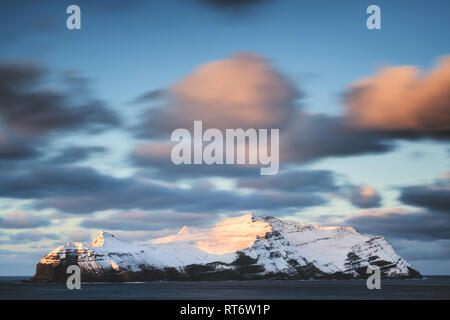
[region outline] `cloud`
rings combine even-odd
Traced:
[[[241,188],[248,188],[258,190],[276,190],[290,192],[332,192],[337,191],[340,187],[336,184],[334,174],[332,171],[326,170],[299,170],[295,171],[287,171],[271,176],[267,176],[256,178],[243,178],[237,180],[237,186]]]
[[[419,241],[413,240],[396,240],[394,243],[395,248],[398,250],[401,256],[406,258],[409,261],[417,261],[446,260],[450,260],[450,240]]]
[[[10,168],[23,166],[22,160],[32,160],[41,161],[43,154],[42,150],[49,147],[54,137],[61,137],[61,133],[77,130],[83,130],[88,133],[113,127],[119,124],[118,119],[114,112],[110,111],[97,99],[88,98],[70,91],[71,86],[65,91],[48,86],[49,73],[40,66],[36,64],[21,62],[0,62],[0,155],[1,165]],[[68,161],[70,157],[82,157],[83,150],[79,149],[65,150],[66,155],[61,155]],[[52,133],[59,133],[55,135],[50,138]],[[78,82],[84,80],[78,78]]]
[[[212,188],[201,188],[197,187],[185,188],[170,186],[165,186],[149,182],[141,182],[135,181],[124,187],[117,189],[101,189],[89,193],[61,196],[56,194],[50,197],[37,200],[33,203],[36,208],[53,208],[70,213],[88,213],[113,209],[124,210],[150,210],[169,209],[179,212],[217,213],[230,212],[237,212],[253,210],[259,210],[264,212],[281,214],[283,210],[296,209],[324,204],[328,201],[320,195],[306,193],[288,194],[277,192],[262,192],[247,194],[242,194],[232,191],[225,191]]]
[[[378,133],[361,131],[349,126],[344,117],[308,113],[300,109],[299,101],[300,95],[287,78],[275,70],[268,60],[251,53],[240,53],[229,58],[204,64],[163,92],[166,103],[150,106],[138,130],[141,137],[153,138],[152,141],[136,146],[129,157],[135,165],[150,167],[161,177],[206,176],[230,176],[251,175],[256,172],[253,167],[207,166],[174,166],[170,160],[170,152],[173,145],[169,140],[171,132],[177,128],[192,129],[194,120],[202,120],[204,129],[212,127],[220,129],[233,128],[280,128],[280,156],[281,166],[296,163],[304,163],[327,157],[337,157],[388,152],[394,148],[393,141]],[[143,95],[137,100],[142,101],[148,98],[161,97],[161,89]]]
[[[426,185],[421,185],[409,186],[400,188],[401,193],[400,200],[404,203],[409,205],[421,207],[426,208],[432,210],[442,211],[448,214],[450,210],[450,177],[444,177],[446,178],[439,179],[432,184]]]
[[[354,186],[349,186],[343,191],[343,195],[355,206],[359,208],[370,208],[379,207],[381,203],[381,197],[378,193],[373,187],[366,185],[356,185]]]
[[[121,188],[129,182],[124,179],[119,179],[109,176],[100,174],[92,168],[87,167],[35,164],[21,170],[15,170],[3,173],[0,182],[0,197],[15,198],[23,198],[27,199],[48,197],[56,195],[69,195],[84,194],[94,192],[98,190],[110,190],[112,193],[116,188]]]
[[[0,132],[0,160],[6,160],[29,159],[38,156],[42,154],[37,150],[35,143],[34,145],[31,140],[5,131],[6,132]],[[1,123],[0,126],[1,129]]]
[[[83,161],[86,160],[95,155],[105,154],[107,152],[107,148],[100,146],[78,146],[74,145],[72,146],[64,147],[57,155],[47,160],[47,162],[58,164],[65,164]]]
[[[439,264],[444,260],[450,260],[450,254],[449,246],[450,240],[450,233],[448,227],[450,222],[450,218],[448,214],[442,212],[432,211],[413,211],[394,208],[389,209],[376,209],[366,210],[348,218],[341,225],[351,226],[361,232],[385,236],[392,242],[399,254],[410,262],[414,262],[417,268],[417,261],[435,261]]]
[[[87,78],[81,75],[74,69],[65,69],[60,71],[58,75],[61,80],[62,85],[63,84],[73,93],[81,95],[89,95],[91,92],[89,85],[90,80]]]
[[[46,74],[42,68],[34,64],[19,62],[2,62],[0,66],[0,117],[5,128],[26,135],[40,135],[52,131],[59,131],[79,129],[98,130],[117,126],[119,121],[116,115],[105,107],[102,102],[95,99],[91,99],[77,103],[67,92],[61,92],[54,89],[45,88]]]
[[[378,134],[366,132],[357,132],[347,127],[340,117],[336,117],[302,112],[292,117],[291,124],[280,132],[280,168],[286,167],[291,164],[306,163],[327,157],[339,157],[388,152],[394,149],[395,143]],[[130,154],[130,158],[133,164],[142,167],[148,167],[154,170],[156,176],[163,179],[179,179],[188,177],[215,176],[237,177],[244,176],[259,176],[259,170],[253,166],[208,165],[178,166],[172,163],[170,155],[174,142],[158,140],[145,143],[136,146]]]
[[[281,162],[298,162],[302,163],[312,161],[326,157],[336,157],[351,156],[374,153],[382,153],[390,151],[394,148],[394,144],[384,137],[378,134],[370,132],[357,132],[352,128],[348,127],[341,117],[322,114],[314,114],[303,112],[296,115],[294,124],[281,132],[280,143],[280,154]]]
[[[88,218],[82,221],[81,226],[87,228],[117,230],[125,230],[129,231],[136,230],[149,230],[156,231],[171,228],[179,228],[185,225],[207,225],[217,216],[205,213],[183,213],[166,211],[168,212],[152,212],[134,211],[132,212],[123,212],[101,217]]]
[[[139,174],[125,178],[117,178],[102,174],[90,167],[63,165],[48,165],[43,164],[29,166],[20,170],[14,170],[4,173],[0,182],[0,197],[20,199],[33,199],[32,207],[38,209],[53,208],[70,213],[86,213],[114,209],[128,210],[133,209],[149,210],[162,209],[172,209],[177,211],[196,212],[221,212],[229,210],[239,211],[244,210],[268,210],[309,207],[326,203],[325,199],[319,195],[302,192],[287,194],[270,190],[245,194],[235,191],[216,190],[212,185],[197,184],[187,188],[160,183],[150,178]]]
[[[375,75],[358,81],[352,84],[349,91],[346,95],[346,102],[347,106],[346,115],[350,125],[361,130],[371,130],[402,137],[419,137],[430,136],[447,139],[450,135],[450,56],[441,57],[438,65],[428,74],[421,74],[417,68],[412,66],[402,66],[385,68]]]
[[[150,102],[161,99],[165,97],[167,97],[167,91],[164,89],[158,89],[154,90],[151,90],[141,95],[134,100],[135,103],[141,103]]]
[[[336,117],[318,114],[311,114],[300,112],[292,116],[290,125],[281,130],[279,146],[280,158],[280,167],[284,168],[292,164],[303,164],[327,157],[337,157],[384,153],[394,149],[394,142],[378,134],[370,133],[356,132],[352,129],[347,127],[340,117]],[[160,140],[154,140],[146,143],[142,143],[134,147],[130,155],[131,162],[137,166],[154,168],[160,178],[167,177],[171,179],[182,178],[188,176],[231,176],[238,177],[242,175],[251,176],[258,176],[259,170],[254,166],[244,165],[240,166],[220,165],[214,165],[178,166],[173,164],[170,155],[174,142]],[[191,123],[188,128],[192,127]]]
[[[75,81],[78,87],[87,80],[80,77],[76,78],[72,75],[67,87],[63,90],[63,86],[53,86],[51,80],[51,73],[38,64],[28,62],[12,61],[1,61],[0,66],[0,159],[4,165],[6,161],[18,166],[17,160],[38,159],[44,154],[42,150],[48,148],[55,137],[60,137],[64,134],[76,132],[94,133],[118,126],[120,122],[116,114],[105,107],[101,101],[86,94],[82,94],[75,87]]]
[[[450,239],[450,232],[448,228],[450,221],[450,216],[445,213],[430,211],[409,211],[393,208],[395,209],[377,209],[367,210],[360,213],[345,220],[344,224],[353,227],[359,231],[366,233],[379,234],[389,237],[400,239],[423,240]]]
[[[81,242],[88,241],[93,239],[92,234],[92,232],[88,230],[78,229],[74,230],[73,230],[67,233],[68,239],[68,241],[72,241]]]
[[[9,236],[11,243],[17,244],[20,243],[29,243],[36,242],[44,240],[59,240],[60,238],[57,234],[51,233],[43,233],[42,231],[38,230],[29,230],[31,231],[26,231],[13,234]]]
[[[282,192],[290,192],[295,193],[299,192],[314,193],[328,193],[328,196],[336,196],[341,197],[351,202],[351,204],[359,208],[371,208],[380,207],[381,197],[375,189],[367,185],[338,184],[336,181],[336,175],[333,171],[325,170],[296,170],[294,171],[286,171],[273,176],[260,176],[256,178],[251,177],[243,178],[237,180],[237,186],[241,188],[249,188],[255,190],[276,190]]]
[[[260,176],[260,171],[258,167],[249,165],[209,165],[205,164],[191,165],[175,165],[171,160],[171,151],[175,143],[163,141],[152,141],[154,142],[144,143],[139,145],[134,148],[130,156],[131,162],[138,167],[149,168],[151,170],[143,170],[154,177],[165,180],[177,180],[189,178],[197,178],[205,176],[237,177],[248,176]]]
[[[3,228],[10,229],[33,228],[50,225],[52,223],[47,219],[41,218],[31,214],[23,212],[17,212],[14,212],[0,216],[0,227]]]
[[[347,110],[343,116],[332,116],[301,111],[298,105],[299,92],[264,59],[252,54],[240,54],[227,59],[209,63],[200,67],[168,90],[169,102],[161,106],[151,108],[143,132],[151,136],[169,135],[170,130],[178,127],[191,128],[194,120],[203,120],[207,127],[225,128],[250,127],[280,128],[280,159],[282,167],[294,163],[305,163],[328,157],[340,157],[389,152],[394,149],[396,138],[429,136],[443,137],[447,134],[449,109],[450,57],[444,58],[439,66],[428,75],[420,77],[415,67],[399,67],[387,68],[374,77],[355,82],[346,96]],[[169,157],[171,144],[150,143],[136,147],[131,157],[135,164],[162,170],[168,176],[183,176],[183,168],[170,165]],[[239,170],[228,170],[229,168],[208,168],[201,166],[194,169],[196,175],[210,175],[235,176]]]
[[[257,169],[251,166],[202,165],[190,166],[175,166],[170,160],[170,152],[173,144],[168,141],[170,130],[179,127],[191,129],[194,120],[202,120],[207,123],[206,127],[226,128],[247,127],[280,127],[280,169],[284,170],[291,165],[307,163],[330,157],[342,157],[384,153],[394,150],[398,138],[416,138],[425,137],[444,138],[448,135],[449,111],[450,56],[444,57],[439,65],[427,75],[421,75],[415,67],[394,67],[385,69],[375,76],[353,83],[346,97],[347,109],[343,115],[334,116],[310,113],[299,108],[299,90],[294,89],[289,81],[274,69],[268,61],[256,55],[246,53],[203,65],[165,91],[167,102],[161,105],[151,107],[140,133],[148,137],[166,137],[167,141],[152,141],[137,145],[129,156],[134,165],[150,168],[147,172],[162,180],[218,176],[225,177],[258,177]],[[380,207],[381,198],[377,193],[365,194],[359,186],[351,186],[344,196],[359,208]],[[406,192],[414,192],[410,189],[404,189],[404,200],[413,203],[420,200],[408,200]],[[442,197],[446,197],[446,191],[441,190]],[[160,97],[160,90],[156,95]]]
[[[148,136],[169,135],[175,128],[192,128],[194,120],[202,120],[204,128],[216,128],[220,129],[231,128],[280,128],[286,125],[291,117],[298,94],[287,79],[276,71],[267,60],[250,53],[240,53],[226,59],[208,63],[201,66],[167,90],[168,99],[167,103],[150,109],[140,129],[141,134]]]

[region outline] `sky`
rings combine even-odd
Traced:
[[[209,226],[225,218],[251,212],[323,225],[353,226],[360,232],[384,235],[404,258],[423,274],[450,274],[450,245],[450,42],[445,40],[450,26],[449,1],[363,0],[330,1],[266,0],[67,1],[63,0],[33,2],[17,0],[0,3],[0,275],[32,275],[39,258],[66,241],[90,241],[99,230],[107,230],[124,239],[149,239],[173,233],[185,225]],[[191,128],[195,119],[212,128],[280,128],[280,172],[273,176],[260,176],[258,170],[244,166],[174,166],[170,160],[170,134],[174,128]],[[81,9],[81,30],[66,29],[66,7],[76,3]],[[374,3],[381,8],[381,30],[368,30],[366,8]]]

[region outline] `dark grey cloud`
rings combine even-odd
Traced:
[[[277,190],[281,192],[295,192],[322,193],[329,193],[335,196],[341,197],[347,200],[356,207],[361,208],[370,208],[379,207],[381,203],[381,197],[375,189],[366,185],[362,185],[340,184],[336,182],[336,174],[328,170],[297,170],[293,171],[287,171],[271,176],[264,176],[237,179],[237,186],[243,188],[248,188],[256,190]]]
[[[363,185],[337,184],[334,172],[327,170],[286,170],[275,175],[271,176],[261,176],[258,168],[254,166],[198,165],[184,165],[178,166],[169,161],[170,155],[170,144],[163,144],[153,143],[136,148],[132,154],[131,158],[134,164],[141,166],[146,166],[151,169],[141,171],[141,175],[151,176],[170,181],[189,178],[197,178],[207,176],[217,176],[237,178],[237,187],[244,188],[248,188],[258,192],[267,190],[280,192],[301,193],[332,193],[349,201],[355,206],[359,208],[370,208],[379,207],[381,203],[381,197],[377,191],[369,186]]]
[[[90,80],[78,73],[78,71],[74,69],[63,69],[59,74],[61,81],[67,88],[71,90],[72,93],[80,95],[88,95],[92,93],[90,87]]]
[[[297,113],[291,120],[291,125],[280,130],[280,165],[281,169],[293,164],[312,162],[327,157],[339,157],[383,153],[393,150],[395,146],[393,142],[378,134],[357,132],[346,126],[342,118],[318,114],[303,113]],[[173,143],[169,143],[169,135],[166,143],[155,141],[137,146],[130,155],[130,160],[134,165],[151,168],[160,179],[179,179],[185,177],[218,176],[238,177],[243,176],[258,176],[259,169],[251,166],[210,165],[178,166],[173,164],[170,159],[170,154]]]
[[[421,261],[444,260],[450,260],[450,240],[416,241],[418,240],[394,240],[393,244],[397,251],[398,250],[401,256],[406,258],[409,261]]]
[[[65,85],[52,86],[51,74],[37,63],[2,61],[0,65],[0,170],[2,170],[2,186],[7,185],[15,177],[22,181],[29,171],[38,164],[53,163],[59,164],[80,161],[96,153],[100,153],[105,148],[97,147],[69,146],[62,149],[58,155],[54,155],[53,141],[72,133],[90,134],[118,126],[120,122],[116,114],[105,107],[102,102],[86,93],[82,93],[76,88],[75,83],[87,85],[86,80],[71,73],[65,76],[73,78]],[[0,186],[1,193],[15,194],[20,188],[5,192]],[[38,190],[40,182],[27,182]]]
[[[121,188],[130,183],[127,179],[119,179],[98,173],[96,170],[87,167],[48,165],[40,165],[38,164],[21,170],[15,170],[3,173],[0,182],[0,197],[11,198],[28,199],[50,197],[54,195],[71,195],[84,194],[104,190],[109,190],[112,192],[116,189]]]
[[[261,176],[257,178],[248,178],[238,179],[237,182],[238,187],[260,190],[276,190],[292,192],[332,192],[336,191],[340,188],[336,183],[334,173],[328,170],[298,170],[296,171],[290,171],[284,172],[271,176]]]
[[[152,90],[141,95],[134,100],[135,103],[139,103],[152,102],[156,100],[161,99],[167,96],[168,93],[166,89],[155,89],[157,90]]]
[[[5,131],[0,133],[0,161],[5,160],[9,160],[28,159],[35,158],[41,155],[41,153],[38,149],[37,145],[39,142],[38,138],[34,141],[26,137],[21,137],[20,135],[16,135]]]
[[[450,231],[448,227],[450,223],[450,216],[446,213],[431,211],[407,212],[402,210],[392,209],[393,210],[371,211],[348,218],[343,224],[354,227],[361,232],[373,234],[379,234],[391,238],[401,239],[422,240],[450,239]]]
[[[148,153],[144,155],[134,152],[130,156],[131,163],[135,166],[141,167],[141,174],[159,179],[172,181],[186,179],[196,179],[204,177],[228,177],[232,178],[245,176],[254,177],[260,176],[260,171],[259,167],[244,165],[208,165],[204,164],[194,165],[176,165],[171,162],[170,155],[166,158],[162,158],[156,154],[152,155]]]
[[[359,208],[371,208],[380,207],[381,203],[381,197],[377,191],[373,188],[369,186],[363,185],[356,185],[354,186],[350,186],[346,188],[348,190],[343,190],[344,194],[344,197],[348,198],[349,201],[355,206]]]
[[[236,177],[251,176],[255,177],[260,176],[260,168],[252,165],[220,165],[216,164],[210,165],[205,164],[187,165],[175,165],[171,159],[171,149],[176,144],[169,141],[153,141],[153,142],[141,144],[135,147],[129,156],[130,162],[135,166],[140,167],[143,174],[152,176],[162,180],[171,180],[192,179],[204,177]]]
[[[105,154],[107,152],[107,148],[100,146],[79,146],[73,145],[75,146],[69,146],[64,148],[56,155],[45,161],[49,163],[60,164],[65,164],[77,162],[81,161],[86,160],[92,157],[92,156]]]
[[[46,165],[42,164],[4,173],[0,182],[0,197],[22,199],[34,199],[34,208],[53,208],[70,213],[86,213],[103,210],[116,209],[140,209],[144,210],[167,209],[190,212],[217,212],[227,210],[250,210],[254,209],[269,210],[293,208],[298,208],[323,204],[327,202],[322,196],[310,193],[302,192],[287,194],[282,192],[270,191],[254,192],[250,194],[243,194],[233,191],[216,190],[211,185],[197,184],[190,188],[183,188],[161,184],[140,175],[126,178],[117,178],[102,174],[91,168],[79,166],[61,165]]]
[[[82,221],[81,226],[87,228],[113,230],[126,230],[130,231],[137,230],[159,230],[175,228],[179,228],[185,225],[210,225],[211,223],[217,216],[205,213],[190,213],[168,212],[151,212],[137,211],[135,212],[125,212],[109,215],[106,217],[99,217],[89,218]]]
[[[31,243],[46,240],[58,240],[60,239],[59,235],[52,233],[44,233],[37,230],[32,230],[34,231],[25,231],[13,234],[12,233],[9,237],[10,242],[14,244],[25,243]]]
[[[48,226],[52,223],[48,219],[27,213],[23,212],[10,212],[12,213],[5,214],[0,216],[0,227],[7,229],[15,229],[34,228]]]
[[[119,122],[117,115],[106,108],[100,100],[93,98],[80,101],[79,97],[72,97],[70,92],[61,91],[45,87],[48,74],[43,68],[35,64],[20,62],[0,62],[0,124],[4,130],[10,130],[28,136],[42,135],[50,132],[76,130],[80,129],[92,131],[96,131],[118,126]]]
[[[219,190],[208,188],[190,188],[168,187],[154,183],[134,181],[123,188],[98,190],[92,193],[87,193],[79,195],[63,196],[56,195],[35,201],[35,207],[40,208],[52,208],[71,213],[87,213],[112,209],[127,210],[135,209],[148,210],[170,209],[181,212],[205,212],[212,213],[247,210],[264,210],[264,212],[279,212],[294,208],[300,208],[325,204],[327,200],[320,195],[312,194],[286,194],[277,192],[242,194],[236,192]]]
[[[281,131],[280,150],[280,154],[281,162],[306,162],[315,160],[326,157],[339,157],[388,152],[394,149],[393,142],[388,140],[381,135],[368,132],[359,132],[347,126],[343,118],[321,114],[311,114],[303,112],[295,119],[294,125],[284,131]]]
[[[450,211],[450,178],[444,178],[446,179],[441,179],[432,184],[426,185],[422,185],[408,186],[400,188],[401,193],[400,198],[401,201],[406,204],[426,208],[432,210],[442,211],[448,214]]]

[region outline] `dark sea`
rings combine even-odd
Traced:
[[[65,284],[49,284],[25,283],[20,281],[30,277],[0,277],[0,299],[47,299],[51,300],[102,299],[189,299],[197,300],[206,299],[234,300],[239,299],[251,300],[270,299],[388,299],[450,299],[450,276],[428,276],[423,279],[417,280],[381,280],[381,290],[368,290],[365,280],[306,280],[302,281],[292,280],[281,281],[275,280],[248,281],[184,282],[170,282],[166,281],[156,282],[122,283],[81,283],[81,290],[68,290]]]

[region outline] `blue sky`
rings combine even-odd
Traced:
[[[74,1],[33,1],[3,1],[0,7],[1,62],[6,65],[31,62],[43,68],[43,77],[33,90],[46,87],[62,89],[61,74],[72,75],[88,92],[80,92],[71,87],[63,93],[72,103],[101,100],[106,108],[97,124],[108,128],[92,135],[83,119],[70,127],[46,128],[42,136],[25,139],[44,154],[37,157],[0,160],[0,173],[5,180],[17,181],[25,169],[33,177],[42,177],[42,189],[46,188],[44,169],[49,159],[71,146],[104,148],[100,152],[83,150],[89,155],[70,162],[57,161],[61,171],[87,178],[72,188],[85,188],[91,178],[106,189],[137,183],[135,174],[145,173],[156,193],[172,192],[188,199],[193,198],[176,188],[196,188],[206,181],[227,194],[218,210],[193,203],[189,206],[166,203],[150,208],[153,203],[133,206],[95,204],[90,209],[67,205],[76,192],[72,192],[70,179],[41,195],[21,190],[25,186],[0,185],[0,256],[0,275],[32,274],[37,259],[63,241],[86,240],[99,229],[111,229],[107,224],[92,223],[92,219],[137,210],[149,212],[149,219],[155,219],[155,229],[129,230],[125,228],[109,230],[127,238],[156,236],[176,230],[184,224],[211,224],[228,215],[239,215],[241,210],[227,204],[225,199],[234,199],[234,192],[245,194],[245,190],[234,190],[238,177],[227,174],[221,175],[193,174],[187,179],[176,179],[162,168],[139,166],[130,156],[138,145],[152,141],[156,137],[136,135],[135,127],[141,125],[143,113],[151,118],[153,108],[164,108],[166,98],[136,103],[137,98],[149,92],[170,88],[209,62],[225,60],[240,52],[247,52],[260,57],[303,94],[291,102],[309,114],[341,117],[347,112],[343,93],[348,93],[350,84],[367,77],[374,77],[378,70],[398,66],[414,66],[425,73],[436,67],[437,59],[450,54],[450,42],[445,39],[450,26],[450,3],[446,1],[364,1],[360,0],[326,1],[264,0],[225,6],[200,0],[134,1],[77,1],[82,13],[82,31],[65,29],[66,9]],[[283,207],[252,205],[252,197],[241,211],[249,210],[321,224],[361,223],[356,228],[385,235],[394,243],[400,253],[424,274],[448,274],[450,263],[448,232],[439,233],[433,228],[440,225],[448,229],[448,205],[437,209],[426,202],[409,201],[410,186],[448,192],[449,151],[447,126],[438,137],[422,128],[392,136],[385,132],[377,132],[373,140],[391,145],[390,151],[366,147],[346,155],[326,149],[323,156],[312,156],[309,161],[291,160],[288,172],[298,170],[319,173],[328,170],[333,176],[333,187],[308,196],[319,201],[287,208]],[[395,228],[373,229],[360,217],[375,212],[390,212],[386,217],[392,225],[413,223],[417,214],[433,224],[421,233],[419,226],[412,237]],[[381,6],[382,30],[366,29],[366,9],[371,3]],[[368,204],[356,205],[349,194],[357,194],[363,184],[377,192]],[[168,212],[194,217],[168,223],[163,216]],[[0,112],[0,129],[9,130],[8,117]],[[114,113],[119,121],[104,121],[109,112]],[[96,171],[73,172],[74,167]],[[373,133],[357,131],[354,135],[369,135]],[[167,183],[169,190],[156,188]],[[402,221],[409,213],[414,219]],[[12,187],[19,188],[17,194],[10,191]],[[447,100],[443,110],[449,112]]]

